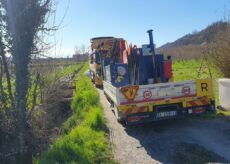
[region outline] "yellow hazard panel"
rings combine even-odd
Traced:
[[[205,96],[213,96],[213,91],[212,80],[210,79],[198,79],[200,80],[196,80],[196,89],[197,95],[198,97]]]
[[[134,98],[138,95],[137,94],[139,87],[137,86],[126,86],[128,87],[123,87],[122,86],[121,91],[125,97],[129,100],[131,100],[136,99]]]

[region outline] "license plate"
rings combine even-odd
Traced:
[[[172,117],[177,115],[177,111],[168,111],[166,112],[161,112],[157,113],[156,117],[157,115],[157,118],[168,117]]]

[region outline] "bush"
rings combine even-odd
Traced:
[[[216,67],[226,78],[230,78],[230,45],[229,47],[230,39],[230,26],[229,22],[226,26],[224,31],[218,34],[214,41],[211,42],[208,46],[206,53],[211,56],[211,60],[212,62]]]

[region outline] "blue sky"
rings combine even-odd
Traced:
[[[163,45],[168,42],[171,42],[183,36],[188,33],[192,33],[193,31],[202,29],[214,22],[220,20],[229,15],[230,0],[69,0],[69,7],[68,4],[68,0],[59,0],[56,13],[56,23],[60,22],[67,9],[67,13],[59,31],[56,32],[55,39],[57,43],[57,47],[62,51],[56,55],[61,56],[71,56],[74,51],[74,47],[83,45],[88,46],[90,45],[90,38],[101,36],[110,36],[121,37],[125,39],[130,43],[139,45],[148,43],[148,36],[146,32],[149,28],[154,30],[154,40],[157,46]]]

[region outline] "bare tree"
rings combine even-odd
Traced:
[[[0,39],[0,55],[2,59],[2,64],[3,62],[4,69],[6,76],[7,85],[9,97],[11,105],[11,107],[14,109],[15,108],[13,94],[12,90],[11,81],[10,74],[7,62],[5,54],[6,54],[4,48],[5,50],[4,45],[1,39],[2,37]]]
[[[29,83],[29,76],[28,65],[30,61],[31,55],[37,48],[36,44],[38,43],[39,39],[38,34],[42,31],[47,31],[52,30],[45,27],[44,23],[45,24],[47,20],[47,16],[50,11],[52,4],[53,0],[1,0],[1,4],[2,3],[6,12],[7,19],[8,31],[12,39],[12,53],[15,69],[16,83],[15,81],[16,91],[16,104],[15,113],[17,121],[17,131],[16,131],[18,138],[16,145],[17,149],[17,157],[16,159],[17,163],[31,163],[32,157],[28,147],[26,138],[28,133],[26,126],[26,115],[27,111],[26,109],[27,101],[26,97]]]
[[[83,44],[80,46],[76,45],[74,48],[74,54],[77,55],[83,54],[87,52],[86,46]]]
[[[0,109],[5,108],[6,104],[6,99],[3,86],[3,69],[2,60],[0,57],[0,88],[1,100],[0,98],[2,105],[1,103],[2,107],[1,105]]]
[[[225,26],[225,30],[224,30],[216,36],[216,38],[211,42],[210,42],[205,50],[205,54],[210,55],[211,58],[210,59],[211,61],[216,67],[226,78],[230,78],[230,49],[229,45],[230,41],[230,25],[229,23]]]
[[[39,87],[40,81],[40,73],[37,72],[36,76],[34,81],[35,85],[33,92],[32,106],[32,110],[35,106],[36,104],[37,106],[37,88]]]
[[[11,45],[10,40],[7,31],[6,26],[4,22],[5,22],[5,16],[1,10],[0,13],[0,23],[1,21],[0,30],[0,55],[4,69],[1,70],[4,70],[6,76],[7,86],[9,97],[11,105],[11,109],[12,107],[14,110],[15,104],[14,106],[14,101],[12,89],[11,82],[11,78],[8,65],[7,63],[6,52],[6,47],[7,43],[9,47],[10,43]],[[0,8],[2,8],[2,6],[0,3]],[[3,71],[2,72],[3,74]]]

